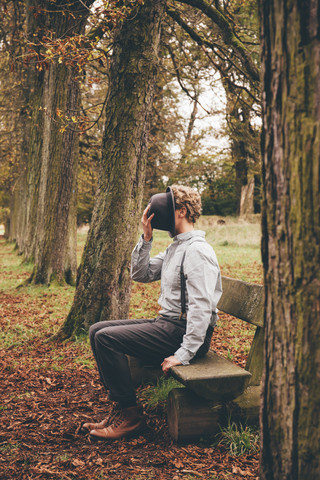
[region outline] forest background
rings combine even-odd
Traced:
[[[73,305],[60,334],[60,338],[67,338],[100,319],[125,318],[128,313],[131,283],[129,272],[130,254],[137,231],[142,201],[173,182],[184,182],[197,187],[202,193],[205,213],[240,213],[241,197],[250,197],[246,211],[254,212],[254,178],[259,186],[259,69],[257,8],[254,2],[218,2],[213,6],[201,0],[168,4],[164,1],[154,4],[139,2],[35,2],[3,3],[3,99],[8,103],[2,114],[3,136],[2,198],[6,238],[15,242],[23,261],[35,264],[28,283],[49,284],[53,281],[75,283],[77,274],[77,288]],[[209,142],[212,130],[198,121],[202,116],[221,118],[223,112],[225,117],[218,132],[229,139],[229,147],[215,148]],[[77,218],[79,223],[90,220],[90,229],[81,264],[77,272],[76,255],[76,236]],[[224,109],[217,111],[217,100],[210,105],[207,98],[208,89],[216,85],[225,98]],[[178,106],[182,103],[190,102],[189,118],[183,118]],[[217,97],[214,90],[208,98]]]
[[[319,360],[319,263],[320,259],[319,194],[319,1],[259,0],[260,31],[259,35],[256,4],[250,1],[162,0],[94,2],[90,0],[4,1],[0,2],[1,94],[1,213],[7,239],[14,243],[16,252],[28,267],[24,285],[64,286],[76,284],[76,292],[67,318],[56,333],[55,340],[75,339],[95,321],[128,317],[131,290],[130,253],[137,236],[142,204],[155,192],[174,182],[188,183],[198,188],[203,194],[205,213],[229,213],[259,210],[259,133],[260,99],[262,104],[262,252],[265,292],[265,364],[261,424],[263,433],[262,478],[319,478],[318,446],[319,442]],[[208,133],[198,118],[212,113],[202,91],[217,85],[225,98],[224,107],[213,105],[213,113],[223,114],[220,140],[227,136],[229,144],[219,143],[220,149],[209,147]],[[90,226],[79,269],[76,260],[77,216],[79,223],[90,220]],[[178,105],[183,97],[182,105],[190,101],[189,115],[186,119]]]
[[[181,182],[194,186],[202,192],[204,214],[227,215],[240,213],[241,193],[245,196],[244,186],[255,180],[255,192],[251,185],[249,205],[242,205],[242,213],[258,213],[260,209],[261,164],[260,160],[259,129],[261,113],[259,102],[259,85],[250,85],[247,75],[236,63],[240,61],[232,50],[228,51],[219,29],[200,11],[183,4],[169,5],[162,29],[158,76],[155,88],[150,133],[144,200],[172,183]],[[53,62],[72,64],[78,69],[76,78],[81,92],[81,103],[69,118],[66,112],[57,107],[55,112],[50,113],[61,134],[72,127],[79,136],[77,218],[78,225],[90,222],[96,190],[105,120],[105,105],[108,88],[108,66],[112,49],[112,31],[106,9],[101,2],[95,2],[90,11],[84,36],[65,37],[65,31],[59,39],[51,40],[53,33],[46,29],[44,40],[39,25],[27,25],[26,12],[34,16],[44,14],[42,3],[26,5],[22,2],[6,2],[2,5],[1,108],[1,159],[0,198],[2,223],[8,223],[13,192],[17,190],[23,164],[21,151],[28,149],[23,133],[25,118],[31,111],[30,91],[26,92],[25,77],[32,68],[41,73]],[[220,7],[259,68],[259,27],[256,2],[237,1],[222,2]],[[61,15],[68,15],[68,3],[60,3]],[[94,38],[90,45],[81,45],[85,38]],[[114,17],[124,5],[114,8]],[[8,224],[8,235],[11,239],[14,235]],[[37,33],[27,32],[33,27]],[[202,29],[197,31],[200,22]]]
[[[97,450],[91,448],[79,458],[76,424],[79,402],[69,404],[60,440],[51,438],[51,428],[56,429],[52,414],[71,395],[85,398],[70,383],[75,374],[90,383],[92,363],[87,343],[81,335],[89,324],[101,318],[122,318],[129,315],[156,315],[158,288],[135,289],[130,296],[130,279],[124,278],[133,244],[136,240],[141,207],[151,195],[174,183],[184,183],[195,187],[202,193],[204,215],[250,214],[260,211],[259,90],[259,44],[257,8],[255,2],[217,2],[209,12],[205,1],[198,4],[173,3],[164,7],[164,2],[69,2],[28,1],[2,2],[1,59],[1,221],[5,226],[5,238],[14,243],[23,263],[20,267],[12,256],[11,243],[2,245],[3,299],[4,347],[11,350],[10,359],[4,361],[6,392],[4,397],[6,443],[0,444],[5,475],[51,476],[55,474],[103,476],[106,469],[116,478],[126,469],[120,457],[121,445],[116,446],[116,460],[99,456],[92,461]],[[81,279],[86,275],[86,260],[79,267],[77,284],[80,292],[71,305],[74,289],[64,283],[74,284],[79,256],[75,261],[76,227],[92,222],[94,231],[93,209],[100,190],[107,194],[119,180],[137,201],[133,206],[116,191],[112,205],[103,209],[115,225],[104,224],[103,235],[93,235],[93,243],[80,232],[80,252],[87,241],[90,259],[103,249],[94,241],[101,236],[106,244],[120,238],[125,244],[117,265],[117,255],[100,256],[88,270],[97,271],[96,265],[104,264],[91,292],[81,293]],[[239,253],[235,230],[242,232],[242,243],[251,242],[247,232],[255,232],[252,248],[245,245],[248,261],[242,269],[238,264],[234,270],[243,278],[261,281],[258,219],[254,226],[228,219],[228,239],[219,239],[222,260],[230,243],[230,249],[225,262],[226,272]],[[117,178],[110,166],[122,165],[121,159],[106,158],[112,142],[108,136],[116,124],[116,144],[126,145],[136,136],[140,145],[147,142],[139,140],[149,135],[149,148],[139,171],[126,178],[122,171]],[[161,471],[164,479],[184,467],[184,453],[178,447],[173,449],[176,460],[163,469],[161,465],[172,444],[164,430],[163,412],[154,417],[149,446],[154,445],[149,461],[161,467],[148,469],[149,475]],[[219,469],[229,475],[255,476],[257,471],[257,437],[255,433],[254,453],[230,462],[227,448],[220,447],[214,455],[223,456]],[[32,419],[24,408],[41,409],[49,426],[44,438],[52,453],[43,461],[43,449],[36,447],[38,431],[21,428],[18,437],[13,425],[21,422],[20,414]],[[222,340],[221,351],[243,365],[252,331],[241,333],[235,349]],[[74,346],[56,346],[51,366],[45,367],[52,348],[45,340],[54,333],[59,338],[74,337]],[[120,129],[124,130],[134,110],[139,112],[140,104],[150,108],[130,125],[128,138],[121,141]],[[133,153],[121,152],[125,170],[132,168],[139,146]],[[88,385],[84,415],[89,415],[95,401]],[[48,392],[38,383],[45,371],[55,391]],[[218,468],[207,451],[202,471]],[[117,214],[121,220],[132,217],[131,226],[123,233],[117,221]],[[12,425],[10,397],[20,412]],[[141,461],[126,474],[143,472]],[[146,442],[140,439],[139,444],[144,464]],[[65,434],[76,441],[65,450]],[[21,390],[16,383],[16,376],[27,379]],[[189,451],[204,458],[202,450],[192,446]],[[117,58],[117,46],[124,54],[123,66]],[[66,358],[76,360],[70,371],[66,368]],[[50,285],[46,295],[34,285]],[[112,98],[119,116],[116,123],[112,112]],[[221,22],[230,31],[228,36],[221,35]],[[150,35],[150,18],[155,18],[154,34]],[[139,100],[138,105],[132,105],[131,90]],[[27,315],[29,301],[38,305]],[[44,301],[50,306],[53,299],[55,306],[44,312]],[[189,466],[190,479],[194,468],[193,456]],[[14,293],[17,280],[25,285]],[[162,451],[161,460],[155,453],[160,444]],[[208,234],[216,220],[208,220]],[[140,136],[136,124],[145,125]],[[86,301],[78,309],[76,298]],[[125,104],[131,105],[128,112],[121,111]],[[130,186],[137,182],[138,195]],[[35,455],[26,453],[31,444]],[[127,77],[123,89],[120,76]],[[21,352],[27,348],[28,352],[21,360]],[[135,82],[138,76],[142,77],[140,86]],[[114,95],[112,85],[120,89]]]

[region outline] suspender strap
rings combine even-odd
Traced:
[[[181,307],[180,320],[185,314],[186,316],[186,302],[185,295],[186,283],[184,274],[184,270],[183,266],[185,258],[186,253],[186,249],[185,251],[182,258],[180,269],[180,276],[181,296]]]

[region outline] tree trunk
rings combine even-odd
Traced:
[[[242,187],[241,191],[240,206],[240,216],[244,216],[249,215],[254,213],[254,197],[255,181],[254,177],[251,177],[247,184],[243,186]]]
[[[32,108],[32,123],[28,153],[26,221],[26,239],[23,251],[25,260],[34,260],[35,266],[29,282],[48,284],[54,279],[60,282],[75,283],[76,267],[76,213],[75,209],[77,158],[79,138],[74,123],[69,124],[64,132],[60,131],[61,125],[59,110],[67,119],[76,116],[79,109],[79,86],[75,79],[78,72],[77,67],[53,60],[46,63],[44,72],[36,76],[31,104]],[[44,1],[30,6],[45,9],[29,23],[36,22],[37,26],[52,32],[54,38],[62,38],[83,33],[88,11],[84,3],[90,4],[90,1],[70,3],[67,11],[57,2]],[[38,35],[42,35],[42,29]]]
[[[44,71],[37,71],[36,66],[36,62],[32,61],[25,72],[26,84],[24,89],[26,105],[29,112],[29,121],[26,121],[24,130],[25,142],[24,149],[21,153],[21,162],[23,166],[23,171],[21,175],[21,186],[25,200],[25,203],[14,206],[13,213],[16,210],[20,211],[20,226],[21,234],[18,242],[19,252],[22,253],[26,262],[30,262],[34,261],[34,248],[35,238],[36,216],[38,201],[38,196],[41,167],[41,155],[43,132],[42,128],[44,120],[44,111],[42,107],[44,75]],[[31,39],[33,35],[37,30],[42,17],[37,17],[37,21],[32,17],[31,0],[30,2],[27,18],[31,17],[30,21],[27,20],[29,38]]]
[[[231,136],[231,154],[234,162],[235,170],[235,190],[237,202],[237,213],[241,216],[241,197],[242,189],[248,185],[248,156],[245,150],[245,141],[240,139],[236,137],[232,138]]]
[[[27,68],[19,61],[15,72],[18,77],[21,86],[19,94],[19,110],[17,122],[17,130],[21,132],[22,137],[19,148],[19,177],[16,179],[11,197],[10,208],[10,219],[9,240],[15,242],[19,254],[24,254],[26,259],[29,260],[26,250],[28,231],[27,233],[29,204],[28,199],[32,197],[32,189],[36,187],[36,182],[30,183],[30,175],[28,176],[28,172],[34,172],[39,158],[34,150],[29,156],[29,146],[35,131],[39,131],[39,126],[41,123],[42,113],[39,108],[41,104],[42,80],[43,74],[36,69],[36,61],[31,61]],[[34,42],[42,17],[37,20],[34,16],[34,10],[36,6],[35,0],[27,0],[25,3],[25,30],[27,39]],[[24,45],[20,54],[26,52],[26,45]],[[34,231],[30,232],[30,238],[34,239]]]
[[[262,20],[263,96],[263,131],[262,142],[264,187],[263,216],[263,254],[266,304],[265,365],[261,424],[263,440],[261,478],[265,480],[286,479],[316,480],[320,478],[320,233],[320,196],[319,192],[320,152],[320,95],[319,80],[320,76],[319,1],[260,0]]]
[[[250,133],[249,122],[249,111],[241,103],[238,95],[235,91],[234,87],[227,77],[222,78],[222,83],[225,90],[227,103],[226,108],[226,117],[230,139],[231,147],[231,155],[235,170],[235,190],[237,205],[237,213],[240,214],[241,202],[241,192],[243,187],[247,185],[248,175],[248,159],[249,157],[247,145],[249,140]]]
[[[27,199],[26,196],[27,189],[26,180],[26,174],[25,169],[21,166],[22,171],[17,179],[16,179],[11,197],[10,204],[9,226],[8,233],[8,240],[15,243],[19,254],[23,254],[23,247],[25,232],[25,207]]]
[[[106,122],[103,146],[100,181],[90,229],[77,279],[77,287],[73,305],[58,337],[67,337],[79,333],[95,322],[115,318],[124,318],[128,316],[131,282],[129,268],[131,251],[136,240],[145,176],[148,130],[157,66],[161,21],[164,14],[166,0],[147,0],[130,20],[124,20],[115,38],[113,58],[110,73],[109,96],[106,109]]]
[[[70,235],[75,236],[71,229],[71,223],[76,230],[75,210],[69,207],[75,203],[78,141],[79,139],[74,127],[68,127],[64,133],[59,132],[59,124],[55,120],[57,109],[62,110],[70,118],[79,108],[79,88],[74,79],[75,74],[70,67],[62,65],[52,64],[49,69],[45,72],[43,97],[45,113],[42,142],[41,165],[36,216],[34,255],[35,266],[32,276],[33,283],[43,283],[48,284],[54,277],[60,282],[67,280],[71,283],[75,283],[76,265],[76,256],[75,243],[72,252],[68,247]]]

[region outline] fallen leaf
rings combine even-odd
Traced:
[[[85,464],[85,462],[81,460],[77,459],[73,459],[71,463],[73,464],[71,465],[78,466],[84,466]]]

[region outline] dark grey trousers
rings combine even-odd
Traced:
[[[89,333],[92,350],[97,364],[101,380],[109,394],[110,399],[120,404],[123,409],[136,404],[136,396],[126,355],[138,358],[150,364],[156,364],[160,365],[165,358],[173,354],[180,346],[186,330],[186,320],[176,318],[158,317],[154,319],[108,321],[96,323],[90,327]]]

